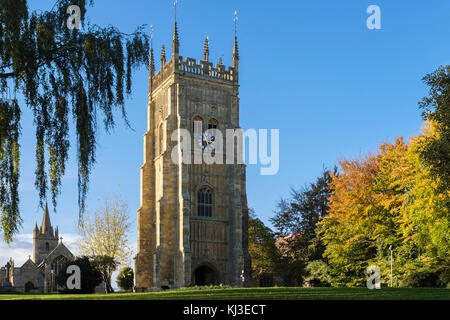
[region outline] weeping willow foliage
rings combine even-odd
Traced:
[[[1,213],[1,226],[5,234],[12,234],[16,232],[21,223],[21,219],[18,210],[18,200],[19,164],[19,145],[18,141],[20,132],[20,109],[16,100],[8,101],[0,100],[0,191]]]
[[[56,2],[50,11],[29,12],[26,0],[0,0],[0,93],[4,94],[11,89],[23,95],[26,106],[32,110],[36,132],[36,160],[35,183],[42,207],[49,192],[55,207],[68,160],[69,140],[69,117],[73,118],[76,134],[78,169],[78,202],[81,216],[85,209],[85,201],[88,189],[89,177],[95,161],[97,123],[100,115],[105,129],[109,132],[115,125],[114,113],[117,109],[127,124],[124,96],[131,93],[133,70],[148,63],[149,42],[141,25],[133,34],[125,34],[111,26],[105,28],[84,23],[87,9],[94,2],[83,0],[61,0]],[[0,115],[1,169],[0,173],[1,189],[2,228],[5,241],[10,242],[21,222],[18,206],[19,156],[20,112],[25,106],[19,106],[16,101],[2,100]],[[70,30],[66,23],[69,16],[66,12],[69,5],[78,5],[81,10],[82,28]]]

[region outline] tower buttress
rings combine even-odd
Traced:
[[[36,222],[33,232],[33,262],[37,264],[39,259],[39,229]]]

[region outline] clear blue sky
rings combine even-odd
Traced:
[[[441,65],[450,63],[450,1],[356,1],[305,1],[179,0],[178,16],[182,56],[202,58],[204,37],[210,37],[210,60],[217,62],[221,55],[225,64],[230,66],[233,40],[233,14],[236,9],[239,15],[238,29],[241,61],[240,73],[241,123],[242,128],[280,128],[280,172],[273,176],[260,176],[258,166],[249,166],[247,172],[247,191],[249,204],[266,223],[271,216],[278,200],[288,195],[291,187],[297,188],[312,181],[321,173],[323,166],[332,167],[342,158],[357,156],[376,149],[381,142],[394,140],[396,136],[409,137],[418,133],[423,122],[416,103],[428,92],[421,78]],[[129,119],[134,131],[127,129],[119,119],[117,128],[109,135],[100,130],[98,136],[97,163],[91,177],[88,207],[95,210],[98,201],[106,192],[119,193],[127,200],[133,224],[130,240],[136,243],[136,211],[139,206],[139,170],[143,160],[143,135],[146,131],[147,71],[144,67],[135,74],[132,96],[126,103]],[[94,6],[88,12],[90,22],[102,26],[113,25],[125,32],[132,32],[137,25],[155,24],[154,45],[158,59],[162,43],[170,53],[173,19],[173,6],[170,0],[144,0],[122,1],[96,0]],[[34,157],[35,135],[30,113],[23,113],[20,207],[24,221],[21,233],[31,233],[35,222],[40,222],[42,216],[34,183],[35,161]],[[52,213],[52,223],[60,227],[61,233],[73,233],[78,213],[77,200],[76,152],[72,147],[70,163],[65,177],[56,215]],[[371,3],[381,7],[382,30],[368,30],[366,26],[366,9]],[[54,4],[51,0],[28,1],[33,9],[48,9]]]

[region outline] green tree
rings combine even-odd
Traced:
[[[127,291],[132,290],[134,285],[134,274],[133,269],[127,266],[127,267],[122,268],[122,269],[117,277],[117,284],[122,290]]]
[[[306,279],[311,286],[317,287],[328,286],[332,285],[333,280],[330,274],[329,269],[329,265],[325,261],[321,260],[313,260],[307,264],[306,269],[308,275]]]
[[[252,265],[252,272],[254,277],[258,278],[265,275],[273,275],[279,271],[279,266],[280,254],[275,243],[275,236],[272,230],[261,221],[252,210],[250,210],[249,219],[248,240],[249,238],[249,253],[251,257]]]
[[[117,263],[115,259],[113,257],[105,255],[100,255],[102,256],[93,256],[92,259],[92,263],[95,267],[100,273],[103,281],[105,285],[105,293],[110,293],[114,292],[114,289],[113,289],[111,284],[112,274],[117,268]]]
[[[69,117],[73,118],[75,125],[78,168],[78,197],[80,216],[84,211],[90,173],[95,162],[96,138],[98,114],[102,114],[104,127],[108,131],[115,126],[114,114],[117,109],[127,124],[124,95],[131,93],[133,69],[148,63],[149,48],[148,39],[139,26],[132,34],[125,34],[111,26],[103,28],[85,23],[88,2],[92,6],[93,0],[57,0],[50,11],[29,11],[27,0],[0,0],[0,94],[5,95],[10,92],[22,94],[26,104],[32,112],[36,129],[36,158],[35,185],[39,192],[40,202],[42,207],[50,188],[53,203],[55,207],[69,155]],[[14,99],[1,99],[0,106],[0,187],[1,225],[4,240],[9,243],[21,224],[18,193],[20,148],[18,143],[20,135],[20,115],[24,108]],[[67,25],[68,16],[67,10],[70,5],[77,5],[81,10],[81,29],[69,29]]]
[[[61,270],[57,275],[55,279],[57,284],[61,288],[60,293],[79,294],[94,293],[95,289],[102,281],[102,277],[101,273],[97,270],[88,257],[83,256],[77,258],[73,261],[67,261],[63,266]],[[76,265],[80,267],[81,275],[81,289],[77,289],[69,290],[67,287],[67,280],[70,275],[66,273],[67,268],[71,265]]]
[[[328,170],[324,169],[320,177],[317,178],[315,182],[308,185],[299,190],[292,190],[290,197],[279,201],[275,216],[270,219],[277,232],[276,233],[278,237],[283,237],[277,241],[282,245],[283,256],[282,257],[283,269],[287,277],[293,279],[284,282],[302,282],[302,278],[306,276],[305,266],[310,262],[321,258],[325,247],[317,233],[319,220],[328,215],[328,198],[331,193],[329,186],[332,172]],[[337,168],[334,168],[334,174],[337,174]]]
[[[419,103],[419,107],[424,110],[423,115],[424,119],[432,121],[436,124],[438,134],[430,138],[421,152],[422,159],[429,165],[431,174],[439,180],[439,185],[438,192],[446,191],[450,190],[450,65],[442,66],[432,73],[425,76],[423,79],[430,88],[428,96]]]

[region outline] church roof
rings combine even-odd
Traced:
[[[73,259],[74,257],[73,255],[67,247],[61,242],[59,242],[57,246],[49,253],[39,265],[40,266],[41,266],[57,257],[61,255],[65,255],[67,258],[67,256]]]
[[[21,267],[21,269],[26,268],[30,269],[34,269],[38,267],[36,265],[31,259],[30,257]]]

